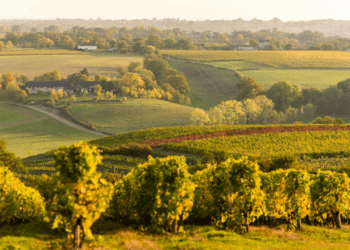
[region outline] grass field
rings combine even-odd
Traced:
[[[210,226],[185,226],[186,234],[181,234],[177,235],[171,234],[150,234],[137,231],[131,228],[120,228],[109,220],[105,221],[101,220],[96,222],[92,228],[96,240],[89,245],[85,245],[86,249],[158,249],[187,249],[210,250],[234,249],[241,250],[260,249],[303,250],[313,249],[317,250],[322,249],[350,249],[349,242],[350,233],[349,226],[344,226],[343,230],[337,230],[303,225],[303,232],[298,233],[292,232],[286,232],[284,225],[281,229],[273,229],[265,227],[256,227],[252,226],[249,233],[243,235],[228,231],[218,230]],[[0,249],[19,249],[23,250],[36,249],[62,249],[62,243],[69,247],[63,238],[59,237],[46,223],[40,222],[33,222],[28,224],[13,226],[5,226],[0,229]]]
[[[191,103],[191,107],[196,107],[207,110],[221,103],[222,101],[227,100],[234,99],[237,94],[237,92],[235,88],[235,84],[239,81],[239,78],[233,71],[216,68],[209,66],[181,61],[173,60],[166,60],[169,62],[170,66],[184,73],[184,74],[191,89],[190,95]]]
[[[92,52],[88,53],[80,52],[79,53],[67,54],[34,54],[6,55],[0,56],[0,63],[2,66],[0,70],[0,74],[11,72],[17,72],[20,74],[25,74],[32,81],[34,77],[44,73],[56,70],[60,72],[61,76],[66,77],[71,74],[78,72],[86,67],[91,75],[99,74],[108,75],[111,77],[116,77],[120,75],[117,71],[117,67],[122,66],[128,66],[130,62],[134,62],[138,60],[142,61],[143,59],[141,56],[133,54],[125,55],[114,53],[104,53]]]
[[[238,60],[268,65],[273,67],[306,68],[350,68],[350,53],[341,51],[216,51],[178,50],[160,50],[163,55],[174,57],[185,60],[199,61],[203,62],[222,61],[229,61]]]
[[[240,76],[249,76],[255,78],[259,82],[264,84],[265,90],[275,83],[282,81],[287,81],[294,85],[299,85],[303,88],[307,88],[316,87],[322,89],[324,89],[332,85],[337,85],[337,83],[346,79],[350,77],[350,70],[316,70],[312,69],[306,70],[269,70],[264,69],[260,70],[255,70],[239,71]]]
[[[21,157],[29,157],[29,151],[31,151],[35,154],[43,153],[49,150],[57,148],[62,145],[70,145],[77,142],[91,140],[99,137],[99,136],[81,131],[62,124],[37,111],[22,107],[0,103],[0,139],[6,141],[8,150]]]
[[[92,123],[98,130],[113,133],[119,133],[148,128],[168,126],[175,126],[188,125],[191,123],[190,119],[190,115],[194,108],[186,106],[155,99],[130,99],[123,103],[99,104],[92,103],[73,104],[71,111],[70,111],[73,117],[85,123]]]

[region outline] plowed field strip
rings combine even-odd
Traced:
[[[289,126],[269,127],[253,128],[249,129],[220,131],[207,134],[198,134],[194,135],[182,136],[174,138],[168,138],[142,142],[141,144],[144,144],[152,146],[158,146],[163,144],[174,143],[178,143],[183,141],[198,140],[211,138],[235,136],[244,135],[263,134],[268,133],[274,134],[275,133],[300,132],[315,131],[323,131],[350,130],[350,126],[345,126],[335,125],[333,126],[321,125],[319,126]]]

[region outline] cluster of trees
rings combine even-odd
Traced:
[[[136,98],[146,98],[161,99],[181,104],[190,105],[190,99],[188,96],[190,88],[183,73],[171,68],[167,61],[154,53],[145,55],[143,66],[141,62],[131,62],[128,67],[119,67],[118,70],[121,75],[121,79],[112,79],[97,75],[95,76],[95,80],[101,80],[101,86],[103,91],[117,90],[115,92],[124,96],[128,96]]]
[[[150,53],[152,46],[157,49],[230,49],[230,44],[248,44],[256,46],[261,39],[270,41],[270,44],[264,49],[269,50],[346,50],[350,45],[350,39],[337,36],[331,37],[326,37],[321,33],[316,31],[306,30],[299,33],[290,33],[281,31],[277,29],[264,29],[254,32],[247,30],[235,30],[230,33],[224,33],[214,32],[207,30],[200,32],[193,30],[189,32],[176,28],[163,30],[153,27],[138,26],[133,28],[124,27],[120,28],[115,27],[103,28],[99,27],[95,28],[87,28],[75,26],[68,30],[62,32],[59,26],[52,25],[44,28],[44,31],[38,32],[34,29],[29,32],[25,32],[21,33],[21,28],[17,26],[10,31],[8,31],[2,40],[5,43],[21,47],[44,48],[54,47],[70,49],[76,48],[78,44],[93,44],[97,45],[99,49],[118,48],[124,53],[131,51],[139,53]]]
[[[323,90],[316,88],[307,88],[303,89],[298,85],[293,85],[286,81],[279,82],[274,84],[266,91],[263,90],[263,85],[250,77],[242,77],[241,81],[236,85],[240,92],[235,100],[225,101],[206,112],[199,109],[195,109],[192,114],[192,121],[196,124],[202,125],[205,124],[266,124],[289,123],[302,120],[313,117],[315,114],[324,115],[350,115],[350,79],[339,82],[336,86],[331,86]]]

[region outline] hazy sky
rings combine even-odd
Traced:
[[[254,18],[265,20],[270,20],[276,17],[283,21],[316,20],[323,19],[350,20],[350,1],[336,0],[0,0],[1,11],[0,14],[0,19],[53,19],[60,18],[71,19],[69,18],[94,19],[130,19],[175,18],[191,20],[204,20],[208,19],[213,20],[231,20],[239,18],[246,20],[250,20]]]

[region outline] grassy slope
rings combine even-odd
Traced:
[[[292,84],[299,85],[303,88],[318,87],[316,88],[324,89],[332,85],[336,85],[337,83],[346,79],[350,77],[350,71],[336,70],[251,70],[247,71],[239,71],[240,76],[249,76],[255,78],[259,82],[264,84],[267,90],[271,85],[280,81],[288,81]]]
[[[81,131],[64,125],[37,111],[26,108],[4,104],[0,104],[0,139],[7,141],[7,147],[10,152],[14,152],[17,156],[24,157],[30,156],[29,155],[28,151],[32,151],[35,154],[43,153],[47,151],[58,147],[62,145],[70,145],[81,140],[86,141],[97,138],[99,138],[99,136]]]
[[[92,103],[74,104],[70,112],[73,117],[85,123],[91,123],[99,130],[114,133],[128,132],[130,131],[156,127],[189,125],[191,123],[190,118],[190,114],[193,110],[193,108],[160,100],[146,99],[129,99],[123,103],[99,104]]]
[[[200,61],[204,62],[221,61],[227,61],[240,60],[264,64],[274,67],[284,67],[297,68],[301,67],[310,68],[350,68],[350,53],[342,51],[249,51],[204,51],[190,50],[186,51],[176,50],[161,50],[162,54],[186,60]]]
[[[128,228],[119,228],[111,221],[101,221],[94,224],[93,229],[94,235],[99,239],[90,245],[84,245],[90,249],[194,249],[216,250],[227,249],[284,249],[282,250],[297,249],[350,249],[349,243],[350,229],[343,229],[342,231],[310,226],[304,226],[304,231],[300,233],[288,232],[284,229],[271,229],[264,227],[251,227],[251,231],[247,234],[242,235],[221,230],[217,230],[212,227],[206,226],[185,226],[186,235],[175,235],[167,234],[159,235],[142,233]],[[48,249],[49,245],[58,247],[52,249],[60,249],[64,240],[56,235],[53,230],[49,230],[47,223],[41,223],[35,222],[24,225],[20,225],[12,227],[6,225],[0,229],[0,249]]]
[[[187,63],[182,61],[173,60],[169,59],[168,61],[171,67],[183,72],[191,89],[190,95],[191,101],[191,106],[201,108],[206,110],[219,104],[223,101],[226,100],[234,99],[237,93],[237,92],[234,86],[239,81],[239,77],[232,71],[221,69],[216,68],[209,66],[191,63]]]
[[[142,57],[134,54],[125,55],[114,53],[107,54],[105,53],[98,53],[82,53],[71,55],[22,55],[0,56],[0,61],[1,67],[0,74],[11,72],[16,72],[27,75],[31,81],[36,76],[51,71],[58,70],[63,77],[66,77],[70,74],[78,72],[86,67],[91,74],[98,74],[109,75],[112,77],[120,76],[117,71],[117,67],[122,66],[128,66],[132,62],[139,60],[142,61]]]

